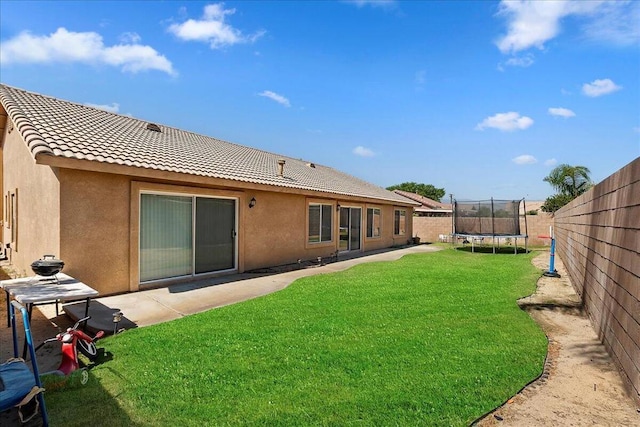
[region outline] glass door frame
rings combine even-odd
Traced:
[[[211,195],[194,193],[186,193],[171,191],[158,191],[141,189],[138,194],[138,204],[139,208],[138,217],[138,233],[140,233],[142,217],[142,194],[150,194],[164,196],[172,196],[183,197],[192,199],[192,240],[191,273],[186,275],[149,280],[144,282],[140,280],[141,274],[141,240],[139,236],[137,248],[138,252],[138,280],[139,286],[143,286],[161,284],[164,282],[173,282],[190,278],[199,278],[232,272],[238,270],[239,256],[239,197]],[[233,267],[229,269],[212,271],[212,272],[195,273],[195,246],[196,224],[196,198],[222,199],[234,201],[234,210]]]
[[[340,206],[340,209],[338,213],[338,243],[338,251],[343,253],[362,250],[363,240],[363,234],[362,230],[363,218],[362,213],[364,209],[360,206]],[[358,248],[353,248],[351,247],[353,227],[352,220],[352,210],[356,210],[356,209],[360,211],[359,220],[359,225]],[[342,230],[347,229],[347,248],[343,249],[340,244],[344,241],[342,238]],[[348,225],[343,228],[342,219],[342,214],[343,210],[348,210]]]

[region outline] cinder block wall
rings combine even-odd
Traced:
[[[557,250],[579,295],[597,333],[626,379],[633,397],[640,403],[640,161],[639,157],[557,212],[555,216],[555,229]]]
[[[449,235],[452,231],[452,217],[419,217],[413,216],[413,230],[414,236],[420,237],[422,243],[429,242],[431,243],[439,241],[439,235],[444,234]]]
[[[537,202],[526,202],[526,207],[527,211],[532,210],[537,210],[537,215],[526,215],[526,228],[529,237],[528,242],[529,246],[550,246],[550,239],[542,239],[537,236],[548,236],[550,231],[550,226],[553,225],[553,216],[550,214],[542,211],[541,208],[543,202]],[[522,233],[524,234],[525,230],[524,216],[520,216],[520,228]]]

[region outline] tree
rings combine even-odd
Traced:
[[[547,198],[541,208],[545,212],[554,212],[591,188],[593,184],[590,178],[590,170],[584,166],[571,166],[567,164],[561,164],[552,170],[548,176],[542,180],[549,183],[558,193]]]
[[[386,188],[390,191],[399,190],[418,194],[436,201],[440,201],[446,193],[444,188],[437,188],[430,184],[426,184],[413,182],[405,182],[405,183],[394,185]]]
[[[556,194],[547,198],[542,206],[541,205],[541,210],[545,212],[554,213],[562,207],[570,202],[574,198],[570,196],[562,194]]]
[[[588,190],[592,185],[590,177],[590,170],[584,166],[571,166],[567,164],[561,164],[552,170],[548,176],[543,179],[544,181],[549,183],[560,194],[572,196],[574,198]]]

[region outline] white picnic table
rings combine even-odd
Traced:
[[[85,300],[85,316],[87,318],[91,299],[99,295],[98,291],[78,280],[64,273],[59,273],[52,277],[36,276],[5,280],[0,281],[0,287],[6,292],[6,299],[8,327],[11,326],[9,315],[9,309],[11,298],[26,306],[30,322],[32,311],[34,305],[49,303],[56,303],[56,314],[58,314],[58,303],[72,301]]]

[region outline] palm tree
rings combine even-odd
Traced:
[[[567,164],[561,164],[552,170],[548,176],[543,179],[546,183],[547,182],[562,195],[568,196],[572,199],[585,192],[593,185],[589,175],[590,175],[590,170],[584,166],[571,166]]]

